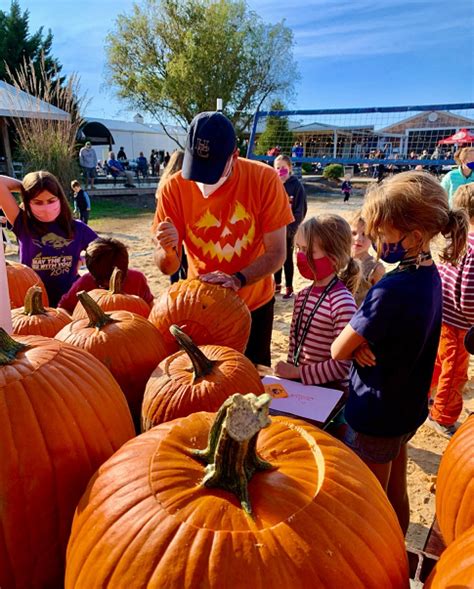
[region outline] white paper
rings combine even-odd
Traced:
[[[3,242],[0,238],[0,327],[1,327],[10,334],[12,333],[12,324],[9,293],[6,266],[4,252]]]
[[[283,386],[289,397],[283,398],[274,398],[271,403],[270,407],[270,411],[281,412],[314,421],[324,423],[336,406],[343,394],[341,391],[336,390],[313,385],[305,385],[299,382],[294,381],[273,376],[265,376],[261,381],[265,385],[277,384]]]

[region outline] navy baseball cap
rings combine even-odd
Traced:
[[[182,177],[187,180],[191,180],[208,184],[215,184],[221,177],[229,158],[236,148],[236,134],[231,121],[220,112],[202,112],[195,116],[190,125],[187,136],[182,169]]]

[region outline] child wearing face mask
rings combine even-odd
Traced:
[[[361,210],[354,213],[350,221],[352,236],[352,256],[360,262],[362,270],[362,277],[358,289],[354,296],[357,306],[360,306],[371,287],[379,281],[385,273],[385,269],[382,263],[374,258],[369,252],[371,241],[366,232],[366,225],[364,220],[361,215]]]
[[[428,416],[428,397],[441,329],[442,305],[441,279],[430,254],[430,241],[440,233],[449,240],[441,255],[441,260],[455,265],[465,250],[468,231],[468,220],[465,211],[449,209],[447,194],[434,177],[424,172],[410,171],[399,174],[371,187],[366,195],[362,212],[368,233],[374,240],[379,257],[388,263],[398,263],[397,268],[387,274],[370,289],[362,305],[331,346],[332,358],[340,361],[354,359],[350,376],[349,395],[345,407],[344,415],[347,425],[343,441],[357,453],[377,477],[396,511],[402,531],[406,532],[409,521],[409,507],[406,482],[407,444]]]
[[[330,386],[346,392],[350,365],[350,360],[336,361],[331,358],[331,344],[350,320],[357,308],[352,294],[357,288],[360,277],[360,266],[351,256],[352,235],[349,224],[342,217],[335,215],[326,215],[309,219],[299,227],[295,239],[297,250],[297,264],[300,274],[313,282],[296,296],[290,332],[290,342],[287,362],[278,362],[274,371],[280,377],[299,380],[304,384]]]
[[[81,252],[97,237],[96,233],[81,221],[73,219],[71,210],[63,190],[56,177],[48,172],[40,171],[27,174],[22,182],[6,176],[0,176],[0,205],[3,209],[8,220],[12,225],[19,244],[20,262],[33,268],[44,282],[49,298],[50,306],[55,307],[62,295],[68,291],[78,276],[77,269]],[[17,204],[12,192],[21,193],[22,208]]]
[[[303,185],[292,173],[292,163],[290,158],[285,155],[280,155],[274,159],[274,168],[275,168],[288,196],[294,220],[286,229],[286,258],[283,268],[280,268],[274,275],[276,285],[275,290],[277,294],[281,292],[282,269],[285,273],[285,282],[286,290],[283,299],[289,299],[293,297],[293,282],[294,268],[293,255],[294,239],[297,231],[307,212],[307,202],[305,190]]]

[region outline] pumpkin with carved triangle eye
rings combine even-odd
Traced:
[[[77,508],[68,546],[65,589],[316,589],[409,589],[407,557],[404,540],[396,515],[378,481],[365,464],[346,446],[321,430],[300,420],[283,417],[268,418],[270,395],[234,394],[226,400],[216,414],[200,412],[159,425],[129,442],[101,467],[91,481]]]
[[[179,347],[176,341],[169,331],[170,326],[174,324],[181,328],[193,341],[197,345],[204,345],[208,344],[226,346],[243,353],[246,347],[250,333],[251,321],[250,311],[240,297],[232,290],[221,286],[203,282],[198,279],[189,279],[172,284],[156,301],[148,320],[156,326],[162,335],[169,355],[178,351]]]
[[[184,351],[176,353],[162,361],[151,375],[146,387],[142,407],[142,432],[161,423],[199,411],[216,411],[226,399],[237,391],[253,390],[257,395],[263,393],[264,389],[258,372],[251,361],[242,354],[228,347],[211,345],[197,347],[189,337],[174,324],[170,331]]]

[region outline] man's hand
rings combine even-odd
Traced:
[[[300,379],[299,368],[288,362],[280,361],[275,365],[274,373],[278,376],[283,378],[296,380],[295,379]]]
[[[229,288],[235,291],[240,290],[241,284],[238,278],[234,276],[218,271],[213,272],[198,276],[200,277],[198,278],[204,282],[221,285],[226,288]]]
[[[179,241],[178,232],[172,221],[169,217],[166,217],[165,221],[159,223],[157,227],[156,240],[159,245],[167,252],[174,250],[176,251],[178,246]]]
[[[376,359],[374,354],[367,343],[362,343],[354,352],[354,360],[359,366],[364,367],[371,367],[376,365]]]

